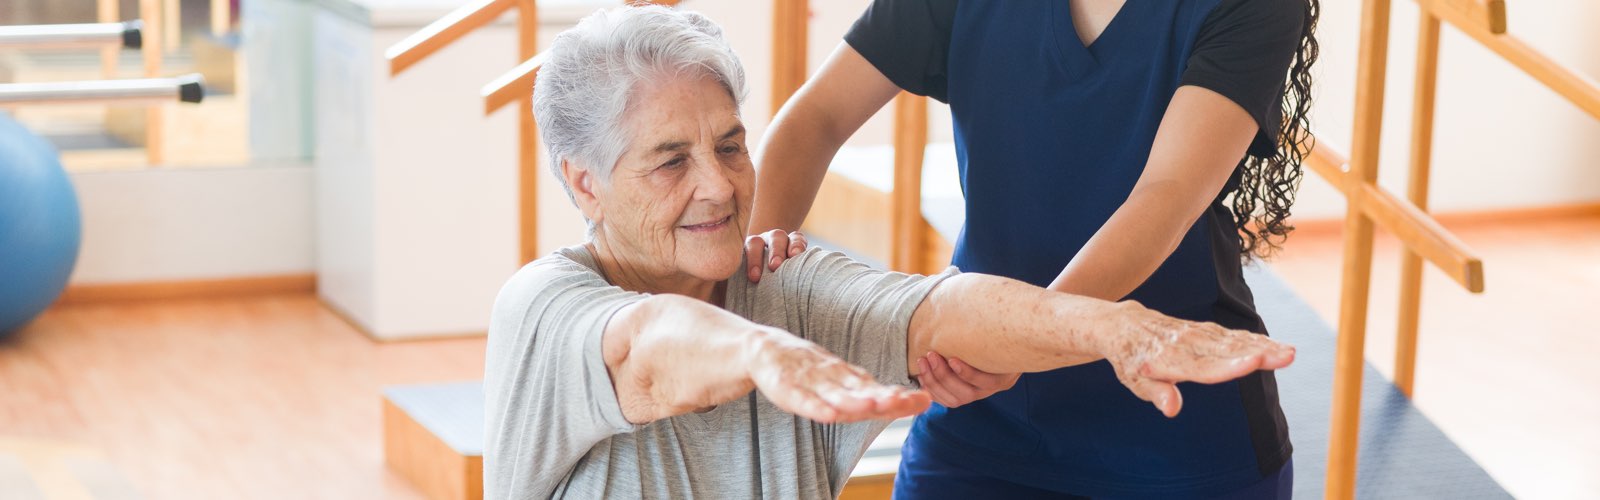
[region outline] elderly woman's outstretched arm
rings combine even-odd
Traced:
[[[1247,331],[1229,330],[1215,324],[1191,322],[1165,316],[1132,301],[1114,302],[1056,292],[1007,278],[978,274],[962,274],[945,280],[915,309],[908,334],[908,357],[914,360],[931,350],[947,357],[958,357],[975,368],[990,372],[1037,372],[1106,359],[1113,365],[1120,381],[1142,399],[1153,403],[1168,417],[1178,414],[1182,401],[1175,382],[1217,383],[1232,380],[1257,370],[1283,368],[1294,360],[1294,348]]]
[[[655,295],[620,310],[607,325],[602,344],[603,356],[625,418],[636,425],[718,405],[759,389],[771,402],[788,411],[823,423],[899,418],[923,411],[931,401],[926,394],[898,386],[878,384],[868,372],[843,361],[825,349],[782,330],[753,323],[727,311],[695,299],[678,295]]]

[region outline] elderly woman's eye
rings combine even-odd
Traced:
[[[735,144],[730,144],[724,146],[718,151],[723,154],[734,154],[742,152],[743,150],[742,146]]]
[[[675,169],[680,167],[684,165],[686,161],[684,157],[679,156],[672,159],[665,163],[660,166],[660,168],[669,169]]]

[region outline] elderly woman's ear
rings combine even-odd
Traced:
[[[601,221],[603,214],[595,192],[596,177],[588,170],[576,167],[568,160],[561,160],[561,173],[570,189],[575,203],[588,221],[592,224],[597,224]]]

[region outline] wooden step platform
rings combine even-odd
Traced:
[[[484,397],[481,381],[395,386],[383,390],[383,419],[384,453],[387,464],[429,497],[438,500],[478,500],[482,498],[482,462],[484,427]],[[850,500],[885,500],[890,498],[894,474],[898,467],[901,445],[912,421],[904,419],[894,423],[871,444],[867,453],[854,472],[841,497]]]
[[[403,476],[430,498],[437,500],[478,500],[482,498],[483,409],[484,401],[481,381],[455,383],[397,386],[384,390],[383,415],[384,455],[388,465]]]

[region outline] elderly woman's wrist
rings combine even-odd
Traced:
[[[1132,302],[1112,302],[1079,296],[1073,296],[1069,307],[1058,308],[1059,319],[1069,330],[1067,351],[1098,358],[1110,357],[1125,348],[1129,334],[1126,316],[1131,308],[1143,308],[1139,304]]]
[[[740,332],[740,352],[737,360],[746,375],[750,376],[757,368],[766,365],[765,359],[774,347],[777,340],[775,336],[779,333],[774,331],[769,327],[757,325]]]

